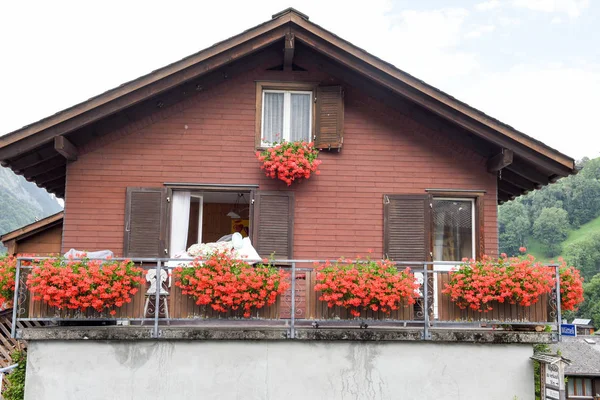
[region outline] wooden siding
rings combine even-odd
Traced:
[[[122,255],[126,187],[162,187],[165,182],[237,184],[259,184],[259,190],[291,190],[295,192],[295,207],[293,252],[296,258],[334,258],[366,253],[371,248],[377,256],[383,254],[383,194],[424,194],[426,189],[460,189],[485,190],[484,228],[485,250],[488,254],[497,254],[496,176],[486,172],[485,159],[477,154],[461,140],[446,133],[443,127],[436,129],[413,118],[413,114],[381,100],[371,91],[369,81],[352,85],[335,75],[308,50],[298,47],[294,62],[308,70],[303,72],[266,70],[281,62],[281,51],[265,50],[242,62],[254,67],[227,76],[225,81],[175,105],[160,109],[131,125],[103,136],[80,150],[79,160],[68,165],[63,248],[110,249]],[[345,91],[344,144],[341,152],[321,152],[321,174],[288,187],[282,182],[265,177],[255,157],[256,80],[319,82],[326,85],[341,84]]]
[[[63,228],[61,223],[21,239],[13,239],[7,242],[6,244],[9,254],[33,254],[43,256],[53,254],[59,254],[61,250],[62,232]]]

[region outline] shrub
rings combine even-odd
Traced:
[[[2,393],[2,397],[6,400],[24,400],[24,395],[26,371],[27,355],[24,350],[16,350],[11,353],[11,359],[13,364],[18,364],[18,366],[11,371],[6,377],[7,385]]]

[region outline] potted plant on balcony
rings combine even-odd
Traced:
[[[252,265],[242,260],[233,258],[229,251],[218,251],[207,256],[204,261],[197,259],[188,265],[175,267],[173,274],[176,280],[174,284],[182,290],[182,294],[192,296],[195,300],[197,305],[207,305],[217,312],[226,312],[230,310],[242,310],[244,318],[250,318],[252,309],[259,309],[274,304],[279,296],[289,288],[288,277],[286,273],[267,263]]]
[[[320,174],[318,167],[322,161],[317,159],[319,152],[314,146],[313,142],[300,141],[288,142],[284,141],[279,143],[274,143],[273,146],[261,152],[256,152],[256,156],[262,164],[261,168],[269,178],[282,180],[289,186],[297,180],[310,178],[311,174]]]
[[[34,264],[33,268],[27,279],[26,285],[33,294],[33,299],[45,302],[50,306],[59,309],[70,309],[84,312],[91,308],[99,313],[109,309],[110,315],[116,315],[116,309],[131,301],[131,296],[137,292],[139,286],[145,283],[144,270],[130,261],[100,260],[91,260],[85,259],[78,260],[57,258],[43,260]]]
[[[380,311],[389,315],[391,311],[399,309],[403,304],[408,305],[415,304],[419,286],[409,267],[401,271],[389,260],[374,261],[368,258],[363,260],[359,257],[355,260],[348,260],[340,259],[334,263],[328,261],[316,267],[317,272],[315,290],[321,292],[319,300],[327,302],[329,308],[337,306],[346,308],[354,316],[358,318],[361,314],[361,310],[367,310]]]
[[[467,260],[460,266],[449,273],[449,281],[441,292],[449,295],[452,301],[461,309],[469,309],[481,312],[487,312],[493,309],[494,304],[503,303],[517,304],[526,307],[536,304],[542,295],[551,293],[556,284],[554,268],[545,266],[535,261],[534,257],[530,255],[525,257],[508,257],[503,254],[498,260],[485,255],[480,261],[472,260]],[[582,280],[577,270],[572,267],[567,267],[563,260],[559,268],[561,283],[561,306],[563,310],[574,310],[583,300],[583,291]]]
[[[7,307],[11,307],[14,297],[15,281],[17,258],[13,256],[0,256],[0,305],[4,305]]]

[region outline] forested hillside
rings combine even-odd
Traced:
[[[56,199],[44,190],[39,188],[34,184],[26,181],[23,177],[16,175],[7,168],[0,168],[0,235],[53,214],[62,210],[62,206],[58,203]],[[5,250],[0,244],[0,253]]]
[[[592,318],[596,327],[600,327],[600,158],[592,159],[585,158],[577,163],[581,170],[577,175],[568,177],[525,196],[520,197],[499,207],[499,228],[500,250],[510,255],[517,255],[521,246],[527,247],[530,254],[543,261],[563,257],[568,263],[579,269],[585,280],[584,285],[585,302],[574,316]]]

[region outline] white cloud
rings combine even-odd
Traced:
[[[562,23],[562,18],[558,17],[554,17],[553,19],[552,17],[551,23],[554,24],[558,24]]]
[[[576,66],[527,64],[514,67],[504,72],[486,75],[474,85],[466,87],[460,97],[479,109],[529,135],[541,140],[548,145],[575,158],[586,156],[594,157],[600,155],[600,128],[597,123],[597,106],[600,102],[600,65],[586,65]]]
[[[400,68],[434,85],[442,84],[445,80],[460,76],[466,76],[479,68],[479,63],[475,54],[459,50],[458,48],[464,35],[464,25],[469,13],[466,9],[442,9],[440,10],[418,11],[404,11],[394,17],[395,24],[389,33],[394,39],[395,51],[389,60],[394,63]]]
[[[468,38],[477,38],[482,36],[483,34],[492,32],[497,28],[493,25],[479,25],[465,35]]]
[[[569,17],[574,18],[578,17],[590,4],[590,0],[513,0],[513,5],[517,7],[532,9],[530,10],[540,11],[548,13],[566,13]]]
[[[480,11],[485,11],[495,9],[501,6],[501,4],[499,0],[490,0],[480,3],[476,4],[475,8]]]

